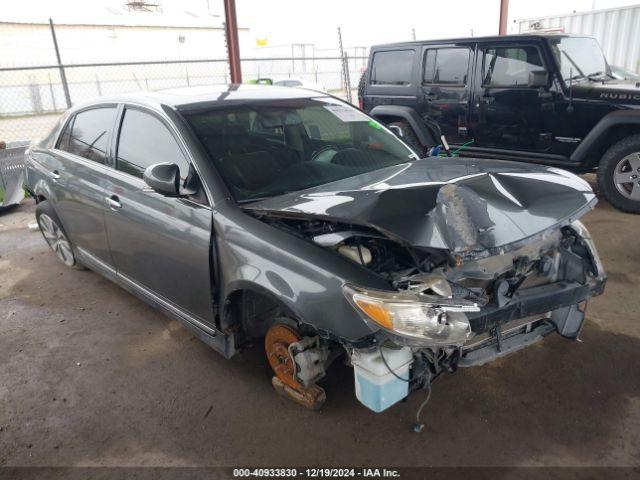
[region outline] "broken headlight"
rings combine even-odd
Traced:
[[[434,345],[462,345],[471,335],[470,323],[463,312],[474,311],[479,311],[477,304],[463,299],[454,299],[422,294],[408,291],[404,292],[395,292],[365,289],[351,285],[345,285],[344,290],[345,296],[357,310],[363,313],[366,317],[385,329],[403,336],[422,340]]]

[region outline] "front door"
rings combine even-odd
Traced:
[[[106,196],[109,207],[106,216],[107,233],[112,256],[119,276],[140,286],[205,323],[213,324],[211,264],[211,251],[212,212],[208,205],[190,198],[170,198],[149,190],[142,179],[144,170],[150,165],[164,162],[178,164],[183,180],[189,174],[190,164],[185,150],[168,124],[154,113],[142,109],[126,107],[123,111],[115,152],[115,166],[108,169],[108,182],[106,186]]]
[[[469,92],[471,80],[470,72],[474,52],[468,46],[454,46],[452,47],[427,47],[423,53],[423,66],[421,92],[419,106],[420,112],[428,122],[434,122],[439,126],[442,133],[450,144],[461,144],[468,141]]]
[[[478,61],[476,63],[476,86],[471,123],[471,133],[474,139],[474,146],[494,150],[508,150],[535,153],[551,153],[553,142],[551,127],[554,122],[554,105],[552,96],[547,90],[528,86],[530,72],[535,71],[547,70],[539,47],[535,44],[523,45],[487,45],[479,45]]]

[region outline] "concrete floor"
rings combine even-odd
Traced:
[[[640,217],[617,212],[603,201],[586,218],[610,277],[606,293],[591,302],[581,342],[571,342],[554,335],[530,348],[484,367],[462,370],[438,379],[424,419],[428,427],[420,436],[409,432],[410,421],[424,397],[421,393],[383,413],[377,415],[360,406],[355,397],[351,370],[337,363],[323,383],[329,399],[320,413],[309,412],[274,394],[258,347],[227,361],[193,337],[188,331],[93,272],[69,270],[56,261],[39,233],[27,230],[27,223],[33,220],[34,205],[30,201],[0,216],[0,466],[189,466],[376,465],[380,466],[465,465],[515,466],[526,465],[640,465]]]

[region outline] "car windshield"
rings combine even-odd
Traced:
[[[575,79],[603,75],[607,74],[607,64],[602,51],[598,43],[595,39],[586,37],[561,37],[549,39],[563,78],[566,82],[571,78]]]
[[[393,134],[379,123],[347,104],[329,97],[253,101],[250,105],[245,102],[236,106],[182,113],[206,149],[237,201],[246,202],[309,188],[417,159],[417,155]]]

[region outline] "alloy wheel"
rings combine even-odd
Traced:
[[[38,222],[40,229],[45,239],[50,247],[55,253],[59,260],[66,265],[70,267],[74,265],[75,261],[70,242],[62,230],[51,217],[44,213],[39,215]]]
[[[640,201],[640,152],[635,152],[626,156],[619,161],[614,171],[614,181],[617,191],[626,198],[636,201]]]

